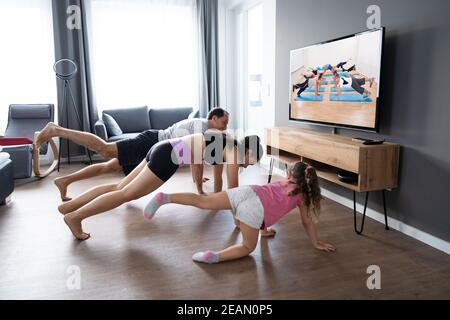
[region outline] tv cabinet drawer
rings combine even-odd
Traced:
[[[360,154],[358,146],[346,143],[342,143],[337,140],[327,139],[326,135],[316,134],[309,134],[308,132],[294,131],[286,131],[280,130],[277,134],[276,130],[266,130],[266,137],[267,145],[279,149],[320,162],[326,163],[332,166],[356,173],[359,173],[360,159]]]

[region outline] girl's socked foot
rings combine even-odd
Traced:
[[[148,220],[152,219],[157,210],[163,205],[169,203],[170,203],[170,196],[171,195],[160,192],[154,196],[149,202],[146,206],[143,211],[143,216]]]
[[[192,257],[193,261],[210,264],[218,263],[219,261],[219,254],[208,250],[208,251],[203,252],[199,252],[195,253]]]

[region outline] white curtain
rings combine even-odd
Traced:
[[[88,10],[89,41],[92,72],[93,92],[96,106],[100,110],[111,108],[131,107],[146,105],[153,108],[157,107],[198,106],[197,29],[195,17],[195,0],[90,0]]]
[[[52,18],[52,9],[51,0],[0,0],[0,135],[6,128],[9,104],[32,103],[52,103],[56,105],[56,80],[52,69],[55,57]]]

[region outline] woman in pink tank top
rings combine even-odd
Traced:
[[[218,252],[209,250],[196,253],[192,257],[194,261],[206,263],[215,263],[237,259],[249,255],[256,247],[260,230],[264,230],[266,235],[274,235],[274,231],[267,228],[273,225],[296,207],[299,209],[303,226],[312,244],[316,249],[328,252],[335,252],[335,246],[318,240],[314,220],[319,216],[321,196],[318,178],[315,169],[304,162],[297,162],[289,172],[287,179],[260,186],[256,185],[244,186],[209,195],[199,195],[192,193],[184,193],[170,194],[158,193],[148,204],[144,210],[144,218],[151,219],[160,206],[169,203],[174,203],[195,206],[202,209],[215,210],[224,210],[229,209],[233,211],[234,218],[239,221],[243,240],[241,244],[234,245]]]

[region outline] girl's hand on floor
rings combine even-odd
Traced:
[[[327,252],[335,252],[336,250],[336,248],[332,245],[327,243],[321,242],[323,241],[318,241],[316,245],[315,246],[316,249]]]
[[[266,229],[264,230],[260,230],[260,233],[262,237],[274,237],[276,233],[276,230],[272,229]]]

